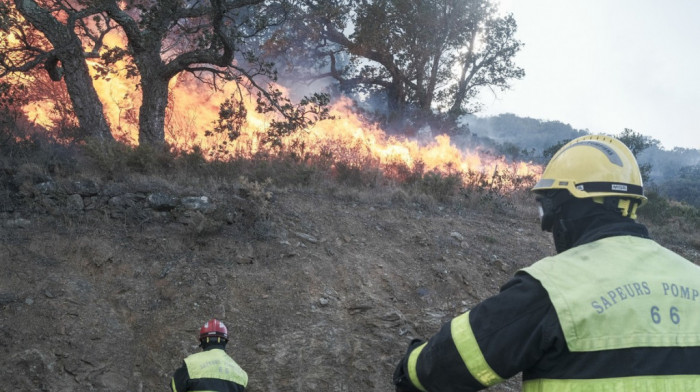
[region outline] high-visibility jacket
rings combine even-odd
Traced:
[[[626,236],[617,236],[599,240],[573,249],[558,256],[545,259],[524,270],[540,282],[547,291],[556,311],[568,349],[573,353],[602,353],[618,350],[641,348],[673,348],[700,347],[700,267],[648,239]],[[694,372],[687,369],[672,369],[669,365],[650,374],[629,374],[623,371],[612,377],[552,379],[544,374],[524,382],[524,391],[550,391],[647,390],[700,391],[700,362]],[[587,367],[586,356],[581,356],[566,366]]]
[[[184,359],[184,366],[176,372],[175,376],[171,379],[171,389],[175,392],[189,391],[226,392],[243,392],[247,386],[248,378],[247,373],[222,349],[216,348],[190,355]]]
[[[420,391],[476,391],[496,384],[522,371],[524,391],[700,391],[700,267],[646,238],[623,235],[598,239],[541,261],[521,271],[496,295],[444,325],[436,335],[410,352],[405,359],[405,369],[413,385]]]

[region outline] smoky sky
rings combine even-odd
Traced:
[[[652,0],[500,0],[500,11],[513,14],[518,24],[517,36],[525,45],[516,58],[516,63],[525,69],[526,77],[512,83],[512,90],[495,95],[489,92],[481,94],[485,106],[482,115],[508,113],[547,120],[561,121],[594,133],[618,134],[627,128],[659,140],[664,148],[683,147],[700,149],[700,125],[693,117],[700,107],[700,51],[695,49],[700,38],[700,24],[696,21],[700,13],[700,2],[691,0],[669,0],[664,2]]]

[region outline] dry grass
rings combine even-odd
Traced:
[[[162,184],[164,188],[176,186],[181,189],[215,190],[227,184],[249,189],[262,195],[270,188],[307,187],[333,194],[340,199],[353,200],[374,200],[383,204],[413,204],[430,209],[448,205],[456,208],[490,210],[494,213],[506,213],[536,219],[536,211],[529,189],[535,181],[531,177],[521,177],[508,173],[461,172],[453,171],[446,174],[432,171],[425,172],[419,163],[411,168],[397,161],[383,166],[357,149],[330,150],[316,156],[286,151],[266,151],[248,159],[232,159],[228,161],[208,161],[202,151],[180,152],[126,146],[120,143],[105,145],[90,141],[77,146],[34,134],[20,138],[4,138],[0,146],[0,164],[6,182],[12,182],[17,186],[26,181],[38,182],[46,177],[94,176],[122,181],[145,181]],[[667,243],[684,243],[700,250],[700,241],[695,234],[700,226],[700,212],[697,208],[668,200],[653,192],[649,195],[649,203],[639,211],[640,221],[650,227],[656,238]],[[261,202],[269,199],[262,196]]]

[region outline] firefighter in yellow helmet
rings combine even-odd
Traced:
[[[553,233],[557,255],[543,259],[520,271],[502,287],[501,292],[447,323],[428,341],[414,340],[396,368],[393,379],[397,391],[474,391],[486,388],[522,372],[523,391],[566,391],[573,392],[614,391],[700,391],[700,267],[652,241],[645,227],[635,221],[637,208],[646,202],[639,168],[633,155],[622,142],[607,136],[584,136],[567,143],[553,157],[533,190],[540,208],[542,229]]]
[[[247,373],[224,351],[228,340],[228,331],[223,322],[217,319],[210,319],[200,328],[199,339],[203,351],[186,357],[182,366],[178,368],[171,379],[170,387],[173,392],[192,391],[225,392],[244,392],[248,379]]]

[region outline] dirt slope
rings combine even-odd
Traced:
[[[88,176],[61,179],[31,167],[4,169],[0,191],[0,358],[3,385],[21,391],[166,391],[170,375],[187,354],[196,352],[196,334],[201,323],[211,317],[224,319],[232,336],[228,351],[250,375],[249,391],[391,391],[391,373],[411,338],[432,336],[440,325],[495,292],[515,271],[554,251],[549,237],[539,230],[535,211],[528,198],[505,199],[477,195],[454,204],[442,204],[395,189],[357,190],[331,184],[324,188],[280,189],[245,181],[230,184],[201,180],[182,185],[158,178],[102,179]],[[502,392],[520,389],[517,379],[491,389]]]

